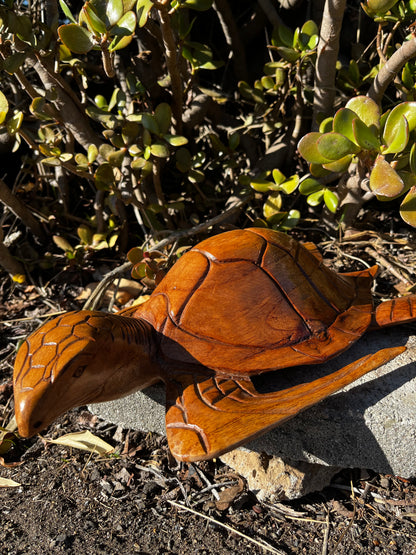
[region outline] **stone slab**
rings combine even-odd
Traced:
[[[295,383],[301,383],[333,371],[369,353],[391,346],[408,345],[407,351],[386,365],[368,374],[349,386],[280,426],[245,445],[249,450],[286,459],[343,468],[366,468],[382,473],[389,473],[408,478],[416,476],[416,337],[412,326],[400,326],[367,334],[349,350],[332,361],[323,365],[295,368],[268,374],[255,378],[255,384],[260,393],[280,389]],[[127,427],[160,433],[164,433],[164,387],[158,385],[120,400],[91,406],[90,410],[104,419]]]

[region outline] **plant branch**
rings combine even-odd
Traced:
[[[36,236],[41,239],[45,239],[45,233],[40,223],[35,218],[30,211],[12,192],[3,180],[0,178],[0,202],[7,206],[13,214],[15,214],[32,232]]]
[[[210,228],[221,223],[240,211],[244,205],[249,201],[252,195],[248,195],[242,198],[237,198],[227,209],[216,216],[189,229],[172,232],[169,236],[153,245],[148,251],[162,250],[161,249],[180,240],[185,239],[206,231]],[[127,262],[107,273],[83,306],[83,309],[89,309],[93,310],[97,305],[102,295],[112,282],[119,276],[131,268],[132,264]]]
[[[23,267],[18,260],[17,260],[12,256],[7,248],[1,240],[0,243],[0,265],[12,276],[25,276],[25,271]]]
[[[156,4],[157,9],[158,7],[165,52],[167,69],[171,80],[172,96],[172,112],[175,123],[176,131],[179,135],[182,131],[182,116],[183,96],[182,81],[179,69],[176,40],[172,29],[168,6],[163,3]]]
[[[321,26],[316,65],[313,122],[313,126],[318,127],[318,122],[323,118],[332,115],[335,96],[335,86],[336,64],[338,58],[339,44],[339,40],[344,12],[346,4],[346,0],[326,0],[325,3]]]
[[[416,38],[412,38],[410,41],[406,41],[389,59],[386,63],[380,70],[373,82],[367,94],[371,98],[376,102],[380,104],[385,91],[389,85],[396,77],[401,69],[408,61],[416,56]]]
[[[225,39],[230,50],[230,57],[232,57],[236,76],[239,81],[248,81],[248,75],[245,52],[244,46],[240,38],[239,31],[236,23],[235,16],[231,10],[227,0],[215,0],[212,7],[215,9],[223,31]]]
[[[76,140],[87,150],[90,144],[94,144],[98,147],[103,142],[93,130],[89,123],[88,119],[78,99],[74,100],[74,93],[67,91],[68,85],[63,86],[63,82],[60,76],[49,70],[36,56],[33,52],[26,52],[27,59],[32,65],[42,82],[46,90],[54,90],[57,96],[53,103],[58,111],[59,117],[58,121],[68,129]],[[26,90],[31,98],[40,97],[39,93],[31,87]],[[27,83],[25,77],[22,82],[23,74],[16,75],[24,88]]]

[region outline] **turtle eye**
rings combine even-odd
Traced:
[[[77,367],[73,374],[74,379],[75,378],[79,378],[84,372],[87,366],[88,365],[85,365]]]

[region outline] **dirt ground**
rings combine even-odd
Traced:
[[[178,464],[170,457],[165,438],[129,430],[121,430],[92,416],[84,407],[71,411],[38,437],[27,440],[12,438],[13,446],[10,451],[0,450],[0,479],[13,480],[17,485],[0,487],[0,552],[8,555],[27,554],[84,553],[101,555],[119,553],[136,554],[257,554],[270,553],[323,555],[327,554],[390,553],[407,555],[416,554],[416,482],[393,476],[379,475],[363,470],[345,470],[335,477],[329,488],[295,501],[261,502],[247,488],[244,480],[218,461],[190,464]],[[0,350],[0,425],[6,426],[13,417],[12,370],[17,342],[42,323],[39,314],[73,307],[64,286],[56,284],[42,293],[32,286],[1,290],[0,316],[2,323]],[[116,448],[115,454],[106,457],[49,443],[45,440],[86,428]]]

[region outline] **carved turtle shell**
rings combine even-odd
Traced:
[[[338,274],[323,265],[314,245],[307,248],[285,234],[260,228],[252,228],[224,233],[201,242],[179,259],[146,303],[134,311],[127,310],[133,317],[146,319],[161,335],[161,348],[167,358],[187,362],[192,358],[207,367],[226,374],[247,376],[296,365],[320,363],[340,353],[361,336],[371,323],[372,301],[370,288],[376,268],[349,274]],[[172,340],[184,349],[173,353]]]

